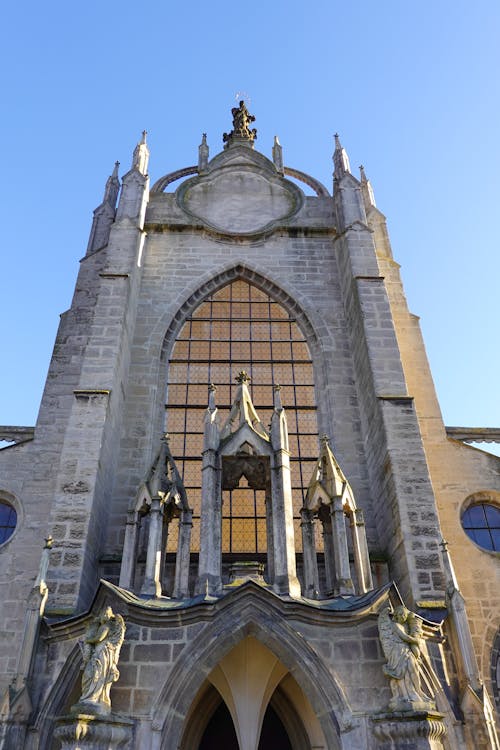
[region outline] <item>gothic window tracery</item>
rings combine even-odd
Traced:
[[[283,306],[266,293],[242,279],[232,282],[206,298],[186,320],[173,348],[169,364],[167,406],[167,428],[172,452],[184,482],[193,514],[192,551],[199,550],[199,522],[201,499],[201,458],[204,416],[207,405],[208,384],[213,383],[217,386],[216,401],[223,423],[229,411],[237,389],[235,378],[242,369],[251,375],[250,395],[263,425],[268,428],[273,409],[273,385],[280,383],[288,423],[297,550],[300,551],[300,510],[318,453],[318,434],[312,362],[306,341],[296,321]],[[243,476],[238,487],[224,492],[223,513],[223,553],[265,553],[266,546],[264,493],[259,489],[251,489]],[[176,540],[173,533],[168,541],[168,551],[175,550]]]

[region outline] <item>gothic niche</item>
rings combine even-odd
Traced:
[[[162,576],[168,536],[173,524],[178,523],[178,540],[175,567],[175,578],[171,594],[173,599],[182,599],[189,596],[189,571],[192,512],[188,504],[186,492],[169,447],[168,435],[163,435],[160,450],[145,480],[139,490],[135,507],[129,511],[127,521],[119,586],[130,590],[134,589],[136,573],[140,566],[141,557],[145,559],[144,573],[140,592],[141,596],[148,598],[162,596]]]
[[[209,390],[209,403],[205,419],[203,452],[200,548],[198,577],[196,590],[198,594],[219,594],[222,589],[222,553],[223,491],[240,487],[243,479],[250,489],[262,490],[265,494],[266,533],[267,537],[266,580],[277,593],[300,597],[300,587],[296,573],[289,447],[285,413],[281,403],[280,386],[274,386],[274,407],[269,434],[264,428],[253,405],[248,388],[250,377],[242,370],[236,379],[238,386],[230,413],[221,429],[215,399],[216,388],[212,385]],[[262,570],[254,566],[245,577],[260,577]],[[244,565],[232,570],[233,580],[242,576]]]
[[[315,543],[315,523],[321,523],[323,537],[326,585],[325,596],[363,594],[373,588],[372,578],[362,510],[357,508],[353,492],[330,447],[328,438],[325,434],[321,440],[321,452],[307,491],[305,504],[301,510],[301,525],[303,544],[305,589],[304,596],[312,598],[321,598],[319,583],[318,564]],[[357,582],[356,592],[350,568],[348,535],[346,521],[348,521]]]

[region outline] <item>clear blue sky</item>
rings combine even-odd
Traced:
[[[280,136],[286,164],[309,173],[331,188],[332,133],[339,132],[354,169],[362,162],[373,184],[378,206],[387,215],[395,259],[400,263],[411,310],[419,315],[446,424],[500,426],[498,314],[499,263],[500,81],[500,3],[496,0],[445,0],[410,3],[399,0],[315,0],[311,2],[150,2],[143,5],[126,1],[71,3],[9,3],[2,16],[2,128],[1,233],[0,424],[34,424],[60,314],[69,307],[80,258],[85,252],[93,209],[100,203],[105,181],[117,158],[125,172],[129,167],[132,150],[144,127],[149,133],[151,179],[196,162],[201,133],[207,132],[212,157],[222,148],[221,134],[231,126],[230,109],[242,91],[257,119],[257,148],[270,157],[273,135]]]

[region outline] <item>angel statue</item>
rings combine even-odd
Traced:
[[[389,704],[389,710],[394,711],[425,710],[435,709],[435,704],[422,690],[420,676],[422,667],[421,646],[423,639],[421,618],[401,605],[395,608],[393,614],[388,607],[379,614],[378,625],[380,638],[387,663],[383,668],[384,674],[389,677],[392,694],[392,698]]]
[[[85,708],[99,714],[109,714],[111,710],[110,692],[111,684],[119,679],[117,664],[125,632],[125,625],[122,615],[114,614],[111,607],[107,607],[99,616],[94,618],[88,628],[82,648],[83,660],[82,693],[78,704],[72,708]]]

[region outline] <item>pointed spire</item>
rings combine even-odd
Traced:
[[[317,495],[318,486],[321,488],[320,494],[325,493],[331,499],[336,497],[345,500],[349,499],[354,505],[354,499],[352,491],[349,484],[332,451],[330,445],[329,437],[325,434],[320,439],[321,446],[320,455],[315,469],[307,490],[307,499],[312,502]]]
[[[217,389],[217,388],[212,382],[209,387],[209,396],[208,411],[212,413],[217,410],[217,408],[215,402],[215,396]]]
[[[108,178],[106,184],[104,193],[103,202],[109,204],[115,210],[118,195],[120,187],[120,183],[118,175],[118,170],[120,162],[116,160],[112,174]]]
[[[274,410],[272,415],[270,428],[272,445],[275,450],[279,449],[289,451],[289,442],[286,415],[282,404],[281,395],[281,386],[278,384],[274,386]]]
[[[272,150],[273,161],[275,166],[277,170],[280,174],[284,174],[284,169],[282,148],[278,136],[274,136],[274,144]]]
[[[346,173],[350,173],[350,168],[349,159],[345,150],[341,144],[339,136],[337,132],[334,136],[335,140],[335,148],[333,156],[334,168],[334,177],[337,179],[341,179]]]
[[[376,203],[372,186],[369,180],[367,179],[363,165],[360,165],[359,169],[360,171],[360,175],[361,189],[365,206],[366,212],[371,207],[376,207]]]
[[[219,418],[218,411],[215,400],[215,396],[217,389],[213,383],[209,385],[208,405],[204,422],[204,443],[203,441],[204,450],[216,450],[218,447],[220,442],[219,423]]]
[[[278,383],[274,387],[274,407],[275,411],[281,411],[283,408],[281,398],[281,387]]]
[[[209,148],[207,142],[207,137],[206,133],[202,133],[202,140],[198,150],[199,152],[198,167],[198,171],[201,172],[206,170],[208,166],[209,154]]]
[[[142,133],[142,138],[134,150],[132,165],[132,169],[135,169],[144,175],[146,175],[149,161],[149,150],[146,141],[147,132],[145,129]]]
[[[262,437],[269,439],[253,405],[248,389],[248,385],[251,381],[250,377],[243,369],[235,379],[239,385],[233,403],[229,416],[223,427],[221,434],[222,439],[228,437],[233,431],[233,425],[236,425],[236,430],[244,424],[248,424],[254,431]]]

